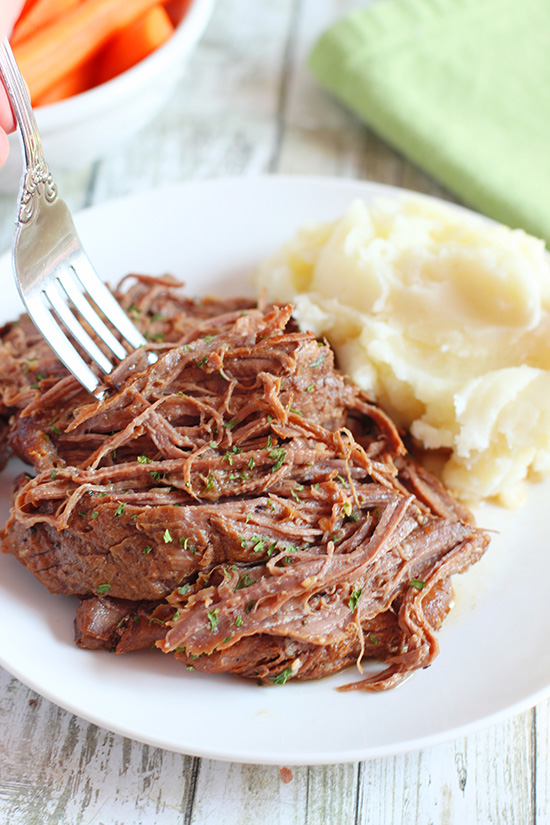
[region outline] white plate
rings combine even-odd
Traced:
[[[193,674],[162,653],[149,651],[118,657],[108,653],[78,650],[73,643],[74,599],[50,595],[13,557],[0,556],[0,663],[20,680],[55,703],[103,727],[141,741],[183,753],[244,762],[291,765],[353,761],[424,747],[469,731],[534,704],[550,691],[550,648],[548,644],[550,560],[546,539],[550,531],[549,484],[532,488],[528,504],[518,512],[486,507],[478,512],[479,524],[498,530],[484,559],[465,575],[455,578],[456,606],[440,632],[441,653],[432,666],[393,691],[381,694],[336,692],[335,687],[356,677],[353,670],[318,682],[264,688],[234,677]],[[191,293],[250,293],[249,277],[255,266],[305,222],[337,217],[354,197],[398,193],[389,187],[341,180],[262,178],[192,183],[141,194],[86,211],[77,220],[83,242],[102,275],[111,282],[130,271],[158,274],[170,272],[186,280]],[[0,260],[0,276],[4,291],[0,321],[14,317],[20,310],[7,256]],[[16,471],[0,475],[0,501],[7,513],[10,478]]]

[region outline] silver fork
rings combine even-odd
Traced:
[[[41,141],[26,85],[18,68],[8,41],[5,37],[0,44],[0,75],[9,96],[19,130],[25,167],[21,184],[12,253],[13,269],[19,293],[31,319],[60,359],[89,392],[100,398],[104,395],[99,379],[68,337],[67,332],[104,374],[110,373],[115,365],[111,359],[123,360],[129,353],[99,314],[93,304],[100,309],[104,319],[116,330],[132,350],[147,344],[144,338],[97,275],[79,240],[68,208],[60,198],[43,154]],[[82,325],[82,317],[109,351],[109,358]],[[155,353],[148,353],[149,364],[157,360]]]

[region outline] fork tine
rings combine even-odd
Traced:
[[[147,341],[130,320],[112,294],[99,278],[87,256],[83,253],[74,264],[74,272],[84,289],[101,309],[110,322],[115,327],[134,349],[146,345]]]
[[[103,372],[107,374],[112,371],[113,365],[85,330],[67,305],[63,296],[61,289],[57,280],[45,286],[44,292],[52,307],[57,315],[73,336],[87,353],[98,365]]]
[[[60,282],[63,288],[70,300],[78,311],[85,319],[99,337],[114,354],[118,358],[122,360],[129,355],[127,351],[111,332],[84,296],[75,282],[74,269],[72,269],[58,276]]]
[[[99,380],[60,328],[39,296],[27,299],[27,309],[32,320],[69,371],[73,373],[88,391],[99,398],[103,396],[103,391],[96,392],[99,384]]]

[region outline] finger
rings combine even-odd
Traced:
[[[9,146],[7,134],[0,128],[0,167],[4,164],[7,158],[9,150]]]
[[[20,14],[24,4],[24,0],[2,0],[2,11],[0,17],[0,35],[5,36],[10,36],[13,26]]]
[[[13,114],[6,92],[0,83],[0,128],[9,133],[15,130],[15,123]]]

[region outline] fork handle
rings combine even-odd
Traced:
[[[36,195],[43,195],[46,200],[51,203],[57,198],[57,190],[43,154],[42,143],[27,87],[15,59],[8,39],[4,36],[0,43],[0,77],[6,89],[18,127],[25,167],[21,185],[21,204],[18,218],[20,223],[28,223],[34,213],[33,200]]]

